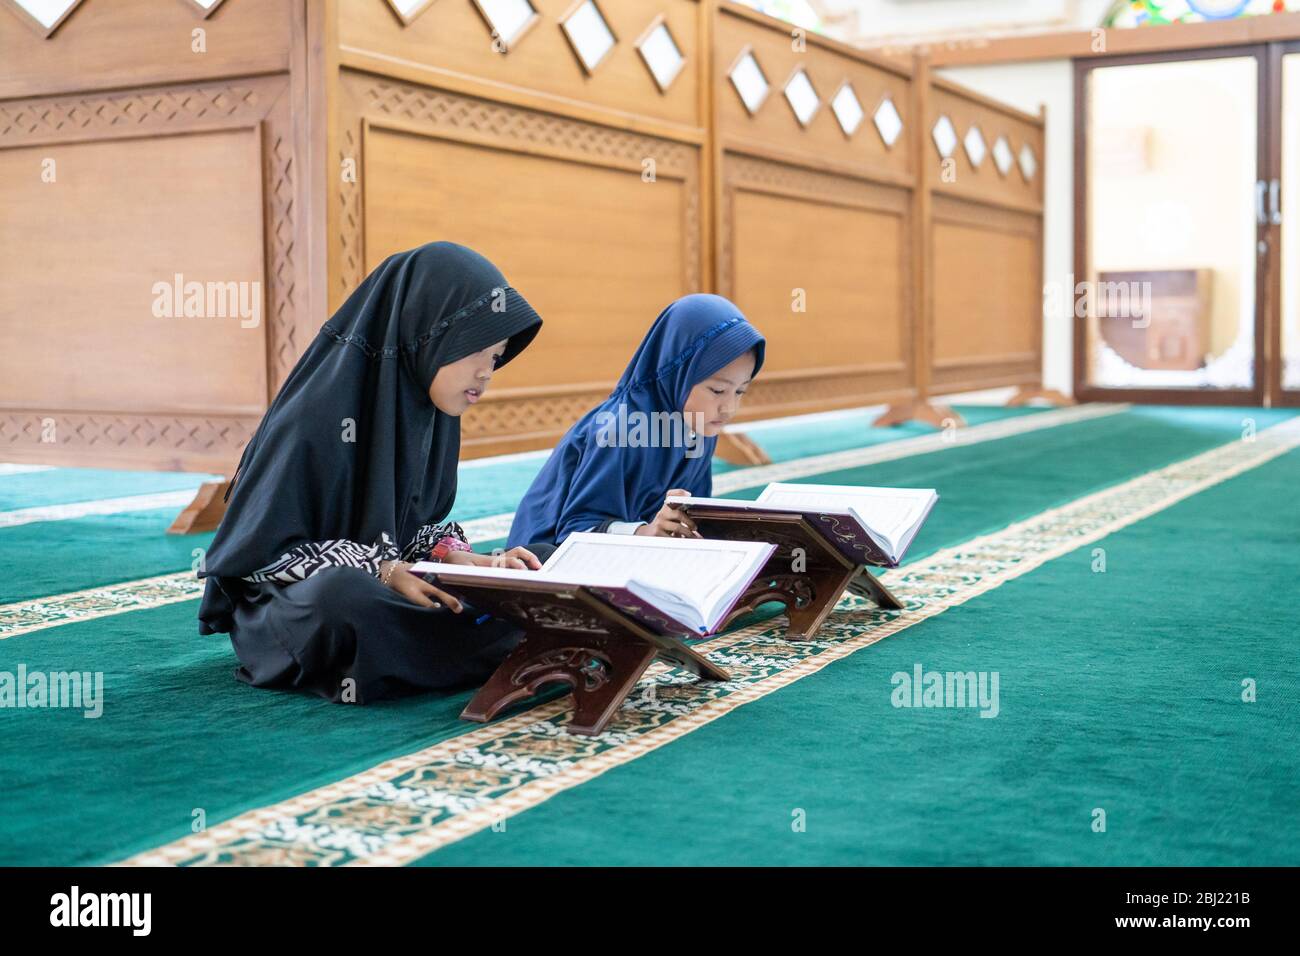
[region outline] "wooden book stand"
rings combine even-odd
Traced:
[[[867,552],[853,546],[854,536],[840,530],[834,516],[824,516],[821,522],[812,522],[807,515],[743,513],[702,505],[690,505],[688,512],[703,537],[726,540],[759,541],[777,544],[777,550],[742,597],[727,623],[769,601],[783,602],[789,620],[788,639],[812,639],[846,589],[875,601],[881,608],[902,609],[902,603],[867,570]]]
[[[626,590],[585,587],[562,587],[544,582],[499,582],[447,572],[436,574],[436,583],[484,612],[511,620],[526,631],[524,637],[462,711],[462,719],[486,722],[512,704],[536,696],[544,686],[558,682],[571,688],[576,703],[568,732],[591,736],[602,732],[649,665],[657,659],[689,671],[704,680],[728,681],[731,675],[685,644],[678,636],[682,629]]]

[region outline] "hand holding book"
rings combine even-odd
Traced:
[[[464,608],[459,599],[437,587],[415,573],[410,573],[415,565],[409,562],[391,561],[380,565],[380,581],[418,606],[434,608],[444,606],[459,614]],[[446,554],[438,564],[465,567],[507,568],[518,570],[541,570],[541,562],[533,553],[522,547],[516,547],[501,553],[481,554],[470,551],[454,551]]]
[[[672,489],[667,492],[665,503],[651,520],[635,530],[636,535],[683,538],[702,538],[694,523],[685,512],[673,499],[680,496],[685,496],[690,493],[683,489]]]
[[[484,567],[507,568],[522,570],[540,570],[543,564],[532,552],[521,546],[517,546],[506,551],[489,554],[481,554],[471,551],[460,551],[452,552],[443,557],[441,563],[451,565]]]
[[[455,613],[460,613],[464,608],[458,599],[411,572],[415,564],[398,560],[382,562],[379,567],[381,583],[417,606],[432,608],[447,607]]]

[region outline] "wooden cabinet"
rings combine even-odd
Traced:
[[[1095,297],[1095,304],[1102,336],[1107,344],[1128,363],[1139,368],[1155,370],[1194,370],[1203,366],[1210,342],[1210,303],[1212,270],[1205,269],[1099,272]]]

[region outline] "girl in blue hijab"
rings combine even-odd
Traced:
[[[741,397],[763,364],[765,340],[731,301],[717,295],[693,294],[675,301],[657,317],[610,396],[569,429],[533,482],[516,513],[507,544],[559,543],[573,531],[597,531],[689,537],[698,535],[691,520],[665,504],[667,494],[711,495],[711,462],[718,435],[740,407]]]

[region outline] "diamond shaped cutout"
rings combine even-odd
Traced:
[[[885,96],[873,115],[873,121],[882,139],[887,147],[892,147],[901,134],[903,127],[901,116],[889,95]]]
[[[538,12],[529,0],[472,0],[495,40],[508,52],[540,18]],[[419,8],[411,16],[418,14],[423,8]]]
[[[747,49],[731,68],[729,76],[747,111],[752,115],[761,107],[769,92],[770,85],[752,52]]]
[[[661,15],[657,22],[648,30],[637,44],[637,49],[660,91],[666,91],[679,74],[685,63],[685,59]]]
[[[851,137],[856,131],[865,117],[865,113],[850,84],[846,82],[841,85],[831,102],[832,110],[840,127],[846,136]]]
[[[987,146],[981,131],[977,125],[971,125],[963,141],[964,148],[972,168],[978,169],[987,155]]]
[[[995,164],[1001,175],[1006,176],[1014,163],[1014,157],[1010,146],[1005,136],[999,136],[993,147],[993,156]]]
[[[820,108],[820,100],[805,70],[801,66],[791,76],[784,88],[785,97],[801,126],[807,126]]]
[[[586,73],[591,74],[615,46],[616,38],[594,0],[585,0],[559,23]]]
[[[1027,183],[1031,181],[1036,173],[1037,167],[1037,161],[1036,156],[1031,146],[1027,143],[1022,146],[1018,156],[1018,162],[1021,173]]]
[[[221,4],[224,0],[188,0],[188,2],[196,8],[201,15],[205,18],[211,15]],[[431,0],[407,0],[408,5],[412,5],[422,7],[425,2],[431,2]]]
[[[386,0],[404,26],[409,24],[419,15],[429,8],[434,0]],[[205,0],[190,0],[196,3],[203,3]]]
[[[933,141],[942,159],[949,159],[955,151],[958,144],[957,134],[952,122],[947,115],[940,115],[932,130]]]
[[[81,2],[81,0],[9,0],[18,11],[21,19],[45,38],[50,37]]]

